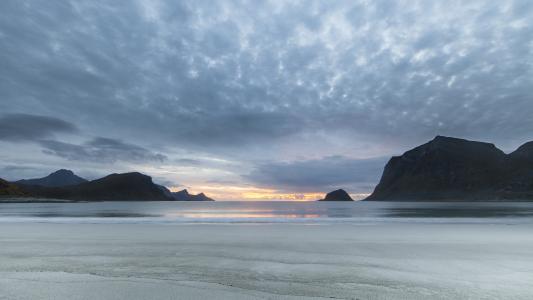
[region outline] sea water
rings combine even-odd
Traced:
[[[142,223],[165,224],[214,223],[289,223],[322,224],[341,223],[354,224],[388,222],[489,223],[514,223],[533,222],[533,203],[523,202],[368,202],[361,201],[353,202],[258,202],[244,201],[210,202],[130,202],[53,203],[0,203],[0,223],[12,222],[67,223]]]

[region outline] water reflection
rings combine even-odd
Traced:
[[[317,218],[322,217],[322,215],[316,214],[291,214],[275,212],[270,213],[266,213],[262,212],[258,213],[251,212],[245,213],[227,213],[213,212],[211,213],[169,213],[165,214],[166,217],[173,218],[196,218],[200,219],[205,218],[244,218],[248,219],[255,218],[285,218],[289,219],[300,218]]]
[[[42,218],[139,218],[156,217],[160,217],[163,215],[153,214],[136,213],[126,212],[89,212],[85,213],[63,212],[59,212],[57,213],[37,213],[27,214],[27,216]]]
[[[381,202],[338,202],[334,203],[320,202],[207,202],[200,203],[156,202],[101,202],[97,203],[44,203],[4,204],[0,205],[0,222],[16,222],[45,221],[58,222],[66,219],[70,222],[83,222],[84,218],[97,222],[132,222],[136,220],[140,222],[165,223],[210,222],[337,222],[380,222],[408,220],[410,218],[430,219],[434,218],[469,219],[483,219],[483,222],[504,218],[507,223],[512,218],[526,222],[529,217],[533,222],[533,203],[479,203]]]
[[[330,218],[350,218],[354,216],[354,214],[351,208],[345,208],[347,207],[341,208],[337,207],[333,207],[331,208],[327,208],[324,215]]]
[[[511,217],[533,217],[533,208],[521,206],[517,207],[501,206],[484,206],[486,205],[469,206],[457,205],[455,208],[448,205],[444,206],[437,205],[430,207],[390,207],[386,209],[385,217],[414,218],[488,218]]]

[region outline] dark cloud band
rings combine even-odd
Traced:
[[[121,142],[123,141],[112,139],[99,137],[80,145],[67,143],[51,140],[44,140],[39,143],[45,148],[44,153],[64,158],[68,160],[77,161],[85,161],[99,163],[113,163],[119,161],[143,163],[141,162],[163,162],[168,158],[163,155],[132,144]]]
[[[19,113],[17,114],[7,114],[0,116],[0,140],[15,141],[35,141],[61,133],[73,133],[77,132],[76,126],[70,123],[60,119],[52,117],[38,115],[24,114]]]

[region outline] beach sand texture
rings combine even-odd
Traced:
[[[131,224],[73,224],[5,223],[0,226],[0,299],[294,299],[320,298],[337,299],[530,299],[533,294],[533,237],[532,224],[454,224],[402,223],[357,225],[345,224],[314,225],[294,224],[195,224],[191,225]]]

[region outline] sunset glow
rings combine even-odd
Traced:
[[[243,200],[252,201],[313,201],[324,198],[326,192],[289,193],[273,189],[268,189],[256,187],[244,186],[231,186],[209,185],[191,185],[195,187],[187,190],[194,194],[202,192],[208,196],[218,200],[227,201],[241,201]],[[359,200],[365,198],[369,194],[349,194],[355,200]],[[183,187],[171,187],[171,191],[175,192],[183,189]]]

